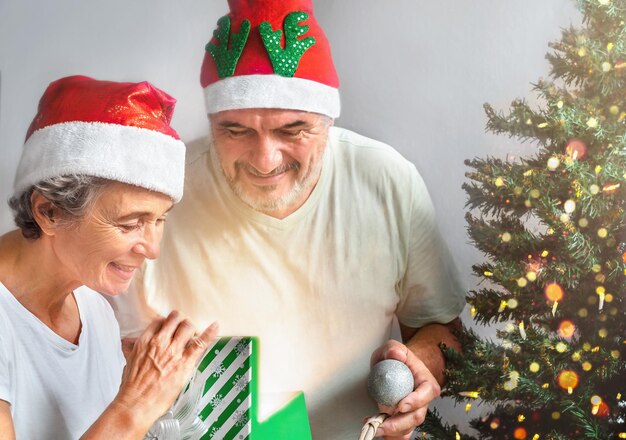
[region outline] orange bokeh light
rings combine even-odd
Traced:
[[[558,333],[561,337],[568,339],[571,338],[576,330],[576,326],[575,325],[572,321],[568,320],[564,320],[559,324]]]
[[[576,388],[578,384],[579,380],[578,374],[571,370],[563,370],[557,377],[557,381],[560,387],[567,390]]]
[[[598,417],[603,418],[608,417],[609,413],[610,415],[610,410],[608,405],[603,401],[597,406],[597,408],[594,412],[592,409],[592,414],[593,414]]]
[[[547,299],[551,301],[559,301],[563,298],[564,294],[563,288],[557,283],[547,283],[544,288],[544,292]]]
[[[527,430],[523,427],[519,427],[515,429],[513,435],[515,440],[523,440],[527,438]]]
[[[575,160],[580,159],[586,154],[587,150],[587,146],[582,140],[578,139],[571,139],[568,143],[566,147],[566,153],[570,158]]]

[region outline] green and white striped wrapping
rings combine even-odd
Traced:
[[[250,412],[252,405],[251,387],[252,371],[251,363],[252,343],[251,338],[224,337],[220,339],[209,349],[199,365],[194,382],[191,386],[203,386],[203,392],[198,405],[200,418],[208,428],[208,432],[201,439],[246,439],[250,436],[251,428]]]

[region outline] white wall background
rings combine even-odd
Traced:
[[[533,146],[485,133],[482,105],[486,101],[503,110],[517,96],[533,101],[530,83],[548,75],[547,43],[560,37],[560,28],[581,22],[572,0],[449,0],[314,0],[316,16],[330,39],[340,79],[343,110],[337,124],[391,144],[418,166],[430,190],[439,214],[442,229],[468,287],[474,285],[470,273],[471,264],[480,260],[480,254],[467,243],[464,221],[464,158],[517,155],[532,151]],[[185,142],[202,136],[207,129],[198,74],[205,47],[218,18],[227,11],[226,1],[209,0],[0,0],[0,234],[14,227],[7,203],[26,130],[36,110],[38,100],[48,83],[64,75],[79,74],[116,81],[149,80],[178,99],[173,124]],[[461,408],[451,412],[448,420],[461,421]]]

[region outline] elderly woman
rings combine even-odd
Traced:
[[[195,329],[175,312],[152,323],[140,337],[125,362],[121,349],[119,330],[110,306],[98,292],[113,296],[125,291],[143,260],[157,258],[166,215],[182,195],[185,147],[169,124],[175,100],[146,82],[136,84],[99,81],[74,75],[51,83],[40,101],[38,113],[29,128],[15,182],[15,193],[10,202],[18,229],[0,237],[0,439],[59,439],[95,438],[142,439],[154,421],[170,408],[216,331],[215,324],[196,336]]]

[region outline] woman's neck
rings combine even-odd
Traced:
[[[72,279],[56,256],[47,236],[34,240],[29,240],[23,237],[20,231],[12,231],[0,237],[0,280],[22,306],[28,310],[56,333],[71,342],[76,343],[80,332],[80,319],[76,302],[72,294],[73,290],[81,285],[79,281]]]

